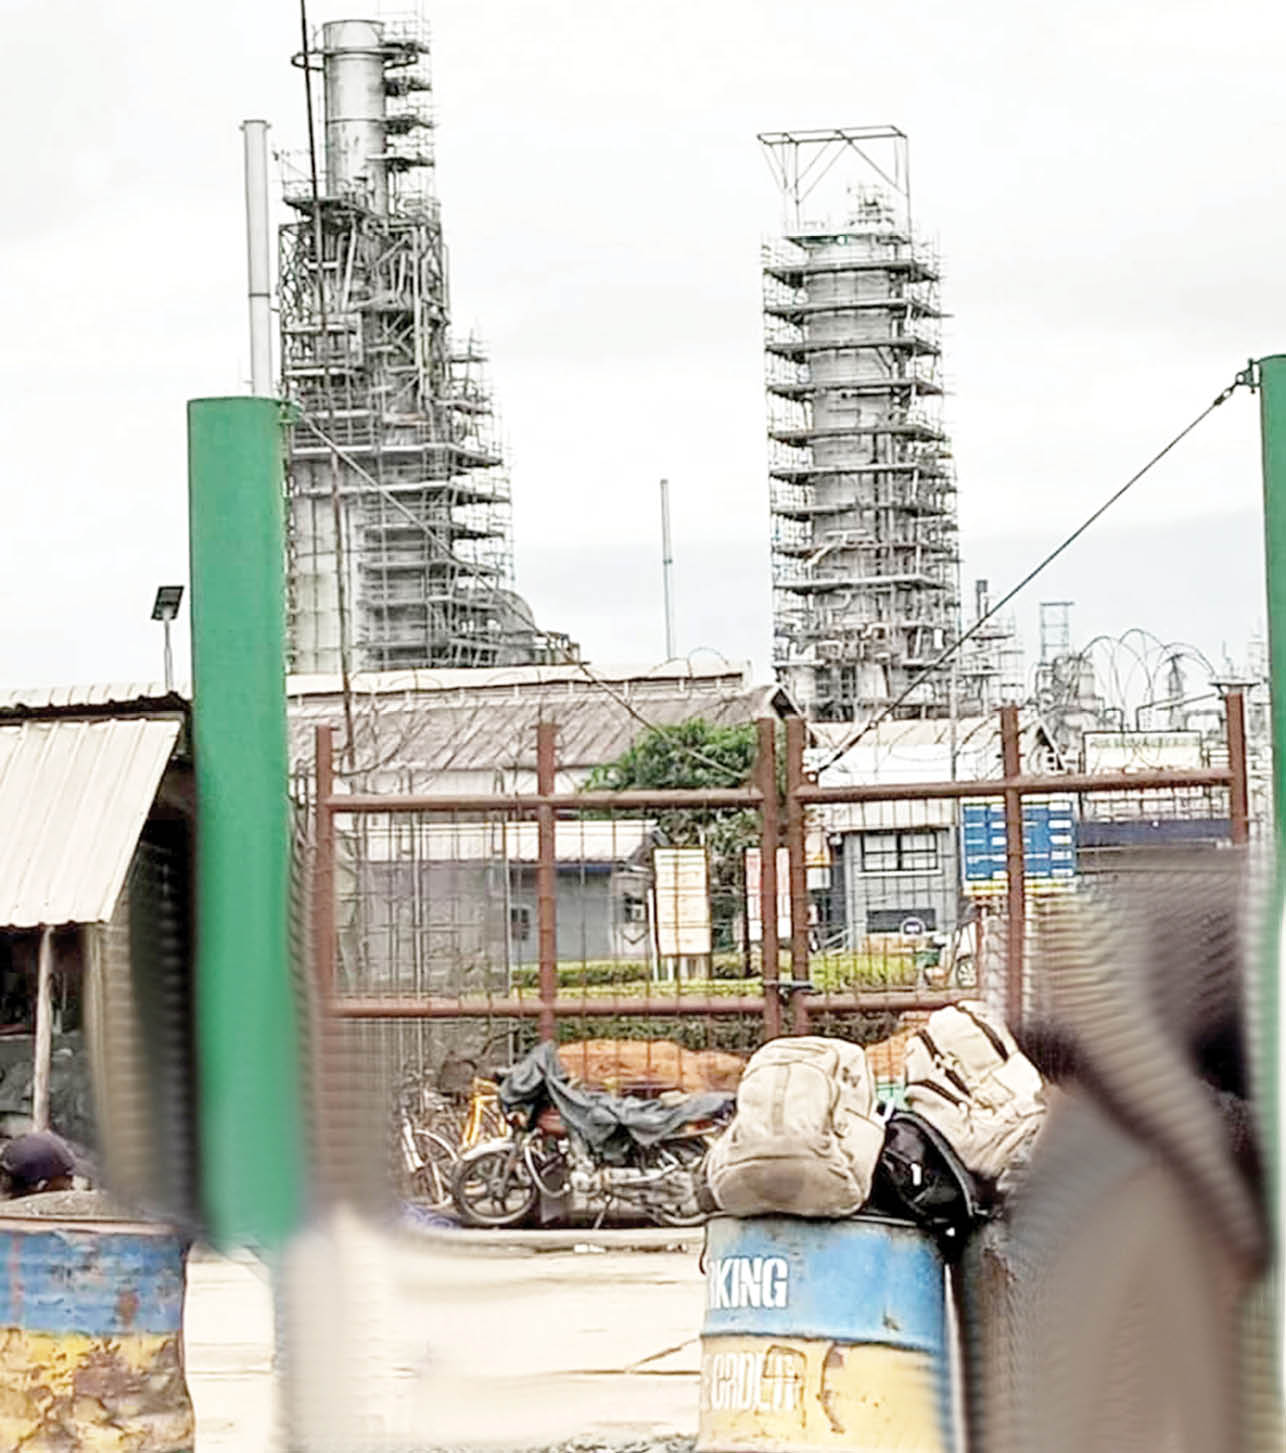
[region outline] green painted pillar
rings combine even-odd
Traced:
[[[290,843],[284,665],[285,623],[283,452],[281,404],[265,398],[233,397],[191,401],[188,406],[190,568],[193,678],[193,742],[197,796],[196,1007],[203,1208],[214,1244],[277,1247],[298,1226],[303,1212],[303,1161],[298,1042],[289,948]]]
[[[1284,947],[1283,918],[1286,913],[1286,354],[1258,359],[1256,371],[1260,397],[1272,734],[1274,841],[1273,889],[1256,997],[1257,1100],[1267,1157],[1272,1228],[1276,1243],[1275,1284],[1271,1292],[1276,1339],[1271,1351],[1273,1369],[1280,1380],[1283,1343],[1282,1283],[1280,1256],[1283,1246],[1281,1075],[1281,962]]]

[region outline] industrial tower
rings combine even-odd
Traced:
[[[823,720],[860,720],[894,705],[958,634],[959,601],[954,472],[941,417],[939,272],[935,259],[912,232],[906,136],[890,127],[767,133],[759,137],[783,196],[784,233],[763,249],[763,295],[769,428],[775,671],[810,716]],[[898,705],[898,715],[946,715],[951,689],[946,671],[928,678]]]
[[[281,375],[283,396],[298,408],[289,453],[289,574],[292,670],[299,673],[505,665],[559,658],[569,644],[536,631],[530,611],[512,589],[510,493],[478,346],[453,341],[449,329],[448,273],[438,201],[433,192],[427,32],[421,21],[343,20],[323,26],[315,50],[294,60],[322,78],[325,129],[308,159],[285,170],[283,195],[294,216],[279,231]]]

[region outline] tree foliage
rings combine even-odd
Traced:
[[[679,725],[650,728],[614,762],[595,768],[586,785],[591,790],[666,789],[670,788],[707,789],[743,786],[751,779],[756,753],[756,729],[753,724],[717,726],[696,718]]]
[[[757,751],[757,731],[753,724],[718,726],[696,719],[680,724],[649,729],[615,761],[595,769],[585,784],[586,790],[607,791],[674,789],[728,789],[750,783]],[[717,950],[736,947],[734,928],[744,888],[742,868],[744,851],[759,841],[759,818],[757,812],[735,809],[689,809],[656,813],[659,830],[671,846],[706,846],[710,859],[713,928]]]

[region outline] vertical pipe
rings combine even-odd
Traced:
[[[675,637],[672,576],[673,570],[669,499],[669,484],[667,479],[661,479],[660,485],[663,581],[665,624],[665,651],[667,661],[673,659],[675,654]]]
[[[551,807],[543,806],[538,809],[538,922],[539,944],[539,994],[540,998],[539,1033],[542,1041],[553,1041],[556,1036],[554,1003],[557,995],[556,849],[554,812]],[[539,794],[552,794],[555,789],[556,755],[556,723],[542,720],[537,727],[537,784]]]
[[[778,906],[777,857],[780,830],[776,762],[776,722],[772,717],[757,722],[758,740],[756,779],[763,799],[761,813],[760,856],[761,975],[763,980],[765,1040],[770,1040],[781,1035],[781,996],[777,986],[780,975],[780,958]]]
[[[251,377],[251,394],[257,397],[272,397],[274,393],[271,353],[271,327],[270,240],[268,207],[267,122],[260,120],[247,120],[242,123],[243,141]]]
[[[32,1103],[32,1117],[36,1131],[47,1131],[50,1127],[50,1087],[52,1044],[52,981],[53,929],[45,925],[41,929],[38,952],[37,998],[35,1023]]]
[[[1233,845],[1245,845],[1249,840],[1249,801],[1246,752],[1244,695],[1240,688],[1228,691],[1225,702],[1227,750],[1232,780],[1230,787],[1230,836]]]
[[[280,1245],[300,1221],[303,1197],[297,1030],[289,954],[290,853],[285,688],[285,556],[282,471],[283,442],[279,406],[272,400],[242,397],[195,400],[188,404],[188,444],[192,655],[194,688],[192,732],[197,804],[196,905],[196,1013],[204,1208],[214,1244]]]
[[[1025,861],[1021,792],[1007,785],[1004,791],[1006,839],[1007,895],[1006,1018],[1015,1029],[1022,1021],[1024,994],[1025,917]],[[1018,706],[1005,704],[1001,709],[1001,733],[1003,772],[1007,782],[1018,777],[1021,770],[1021,748]]]
[[[786,718],[786,823],[791,909],[791,978],[797,984],[806,984],[810,977],[809,952],[809,906],[805,860],[805,808],[798,795],[803,782],[803,759],[805,724],[802,717],[793,716]],[[808,1030],[808,1007],[805,992],[796,987],[792,992],[793,1028],[795,1034],[806,1034]]]

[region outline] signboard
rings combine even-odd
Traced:
[[[761,884],[761,853],[759,848],[748,848],[745,855],[745,872],[747,903],[747,916],[751,943],[762,943]],[[777,852],[778,943],[788,943],[791,932],[791,915],[788,848],[782,847]]]
[[[685,848],[657,848],[654,852],[657,946],[658,955],[663,959],[709,956],[712,948],[707,856],[703,847]]]
[[[1090,773],[1121,771],[1154,771],[1162,769],[1200,768],[1203,764],[1200,734],[1194,731],[1137,732],[1085,732],[1083,742],[1085,770]]]
[[[1075,818],[1071,799],[1024,802],[1022,811],[1026,880],[1035,888],[1064,886],[1074,881],[1076,869]],[[1007,887],[1006,842],[1004,802],[993,801],[965,802],[962,806],[962,850],[965,890],[971,894],[1004,893]]]

